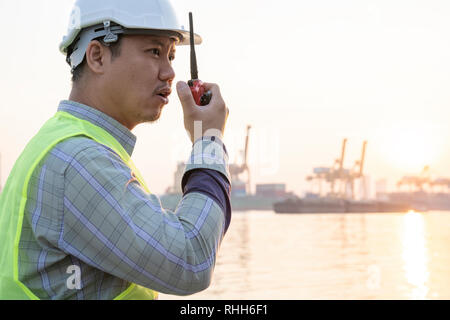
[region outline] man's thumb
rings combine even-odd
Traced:
[[[188,85],[184,82],[180,81],[181,82],[178,82],[176,87],[179,98],[184,109],[189,108],[191,108],[195,106],[195,102],[192,95],[191,91]]]

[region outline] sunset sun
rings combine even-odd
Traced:
[[[388,129],[384,131],[381,149],[385,159],[391,164],[402,171],[418,172],[425,166],[433,163],[439,155],[439,148],[438,137],[435,136],[434,132],[423,127],[407,126]]]

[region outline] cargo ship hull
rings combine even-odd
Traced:
[[[277,213],[364,213],[387,212],[407,212],[416,208],[408,204],[386,201],[354,201],[339,199],[329,199],[325,198],[313,199],[297,198],[299,199],[287,199],[287,200],[274,203],[273,209]]]
[[[274,203],[284,200],[285,198],[281,197],[265,196],[257,195],[235,196],[232,195],[230,199],[233,212],[234,211],[248,211],[252,210],[263,211],[272,211]],[[178,204],[182,198],[182,194],[165,194],[160,197],[162,207],[168,210],[175,211]]]
[[[423,192],[417,191],[419,192],[396,192],[384,194],[385,197],[391,201],[408,203],[416,207],[420,208],[424,210],[440,210],[445,211],[450,210],[450,193],[431,193]]]

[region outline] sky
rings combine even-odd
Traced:
[[[245,140],[246,126],[251,124],[249,159],[252,183],[286,183],[288,190],[300,194],[311,188],[305,178],[316,167],[330,167],[340,155],[342,139],[348,138],[344,167],[350,168],[360,157],[363,140],[368,140],[364,171],[372,182],[384,178],[392,185],[403,176],[420,173],[424,165],[429,165],[433,176],[450,176],[450,133],[447,124],[450,118],[450,2],[443,0],[352,0],[280,1],[256,0],[236,1],[172,0],[180,21],[188,27],[188,12],[193,11],[196,31],[204,40],[197,50],[200,79],[219,84],[230,113],[225,133],[225,142],[230,154],[230,160],[239,162]],[[0,55],[0,123],[1,185],[5,183],[9,172],[28,141],[55,112],[60,101],[68,98],[71,88],[69,68],[57,47],[66,31],[73,0],[12,1],[0,0],[0,26],[3,31]],[[139,125],[133,132],[138,138],[133,158],[152,192],[160,194],[171,185],[177,162],[188,159],[191,145],[184,129],[181,106],[175,90],[158,123]],[[189,47],[179,47],[174,65],[177,81],[189,79]]]

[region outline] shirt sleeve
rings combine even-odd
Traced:
[[[205,195],[216,202],[224,213],[225,219],[224,235],[226,233],[231,221],[231,208],[230,195],[231,187],[229,182],[222,174],[217,171],[209,169],[196,169],[187,172],[184,176],[182,186],[182,190],[184,190],[184,197],[190,193],[197,192]]]
[[[101,145],[91,146],[72,156],[65,153],[57,147],[52,150],[52,154],[68,163],[65,173],[64,200],[64,211],[58,244],[61,249],[94,267],[120,278],[163,293],[179,295],[189,295],[206,289],[210,283],[218,249],[223,238],[227,223],[224,211],[218,200],[195,188],[185,193],[175,212],[164,210],[158,197],[147,193],[133,177],[131,170],[113,151]],[[187,172],[203,168],[219,172],[223,180],[229,182],[229,176],[225,154],[215,154],[220,165],[214,164],[187,166]],[[187,185],[190,178],[186,177]]]
[[[182,180],[182,189],[185,196],[192,192],[197,192],[203,194],[212,199],[218,204],[224,213],[225,217],[225,226],[224,233],[226,233],[231,221],[231,204],[230,200],[231,186],[231,180],[228,168],[228,154],[225,146],[221,140],[217,137],[203,137],[194,143],[192,153],[186,167],[185,173]]]

